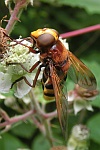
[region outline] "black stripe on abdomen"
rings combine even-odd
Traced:
[[[45,99],[48,100],[53,100],[55,96],[54,97],[54,92],[52,83],[50,77],[47,77],[44,71],[42,81],[42,85],[44,96]]]

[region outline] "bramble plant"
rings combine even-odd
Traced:
[[[34,7],[40,3],[40,1],[37,2],[32,0],[5,0],[5,3],[9,10],[10,17],[4,30],[4,32],[2,26],[0,30],[2,34],[0,36],[0,48],[2,48],[2,52],[0,64],[0,103],[4,100],[4,106],[0,106],[0,128],[1,128],[0,132],[2,137],[4,133],[10,131],[8,130],[13,130],[14,126],[17,126],[20,121],[28,122],[30,127],[31,125],[39,129],[43,136],[40,137],[40,142],[42,138],[46,141],[48,149],[54,150],[58,149],[75,150],[88,150],[89,144],[89,130],[87,126],[82,125],[87,110],[93,112],[93,108],[92,104],[95,99],[98,94],[99,96],[99,90],[95,90],[89,91],[91,90],[81,88],[78,84],[72,89],[68,91],[68,115],[74,114],[77,117],[80,113],[79,121],[79,125],[73,124],[73,128],[71,133],[68,137],[68,142],[64,144],[63,135],[59,132],[59,133],[62,138],[55,136],[54,128],[56,131],[59,127],[58,125],[54,125],[53,121],[57,116],[57,112],[55,108],[49,112],[47,110],[47,105],[54,102],[44,100],[42,92],[41,84],[41,80],[43,72],[42,70],[39,76],[35,88],[33,88],[27,84],[27,81],[23,80],[23,75],[27,79],[30,84],[33,83],[37,70],[37,67],[32,73],[26,72],[40,59],[39,54],[35,54],[29,51],[29,47],[33,48],[34,44],[31,38],[27,37],[24,38],[19,35],[19,39],[13,39],[10,36],[11,32],[13,31],[16,24],[20,19],[22,12],[27,8],[29,4],[33,5]],[[77,36],[83,34],[97,30],[100,30],[100,24],[94,25],[86,28],[61,34],[59,39],[62,41],[66,48],[70,50],[68,43],[65,39],[66,38]],[[17,115],[9,114],[10,109],[17,113],[15,114]],[[9,109],[8,113],[4,107],[5,105]],[[5,46],[3,42],[4,38],[7,41]],[[53,145],[63,145],[61,146],[55,146]],[[26,70],[22,67],[25,66]],[[92,125],[88,123],[90,127]],[[12,9],[12,4],[14,6]],[[29,129],[26,129],[24,132]],[[67,96],[67,90],[66,93]],[[69,124],[70,127],[70,121]],[[3,51],[4,48],[4,53]]]

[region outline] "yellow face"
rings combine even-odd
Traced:
[[[31,36],[36,39],[41,35],[46,33],[50,34],[54,37],[56,41],[58,40],[59,36],[58,32],[54,29],[46,28],[42,28],[44,29],[39,29],[35,31],[31,32]]]

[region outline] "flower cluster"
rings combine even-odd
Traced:
[[[68,101],[70,106],[71,104],[74,110],[75,115],[76,114],[80,111],[84,109],[87,109],[89,111],[93,111],[93,110],[92,106],[91,101],[95,99],[95,97],[99,94],[98,90],[89,91],[88,89],[85,89],[79,86],[80,85],[75,85],[75,88],[72,90],[68,92]]]
[[[87,127],[83,125],[79,124],[80,125],[77,125],[73,127],[71,135],[68,141],[67,149],[70,150],[88,150],[89,142],[89,131]]]
[[[23,69],[20,65],[21,64],[23,64],[26,69],[28,70],[32,67],[35,62],[39,60],[39,55],[37,54],[29,53],[29,49],[28,46],[31,47],[32,47],[32,45],[29,41],[20,39],[19,39],[14,42],[11,42],[9,48],[9,49],[5,55],[3,60],[0,65],[0,77],[1,75],[0,82],[0,91],[1,93],[5,93],[9,92],[10,89],[13,83],[17,81],[16,80],[20,79],[22,76],[26,77],[28,81],[32,84],[35,76],[35,70],[33,73],[29,73]],[[31,89],[31,87],[30,86],[26,84],[24,80],[21,80],[15,84],[13,88],[14,94],[16,97],[21,98],[28,93]],[[24,46],[25,45],[27,46]]]

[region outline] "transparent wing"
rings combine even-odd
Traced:
[[[68,70],[68,73],[72,79],[75,83],[84,88],[91,90],[95,90],[97,85],[95,77],[91,71],[76,57],[69,51],[69,60],[71,65],[70,66]]]
[[[67,105],[68,107],[67,103],[67,99],[63,92],[63,84],[61,82],[60,78],[57,74],[56,70],[52,63],[50,65],[50,74],[52,81],[54,91],[56,103],[58,116],[60,124],[63,134],[65,138],[66,141],[67,139],[67,129],[68,131],[67,126],[67,120],[68,122],[67,118],[68,120],[67,114],[68,116],[67,109]],[[67,91],[66,92],[67,94]]]

